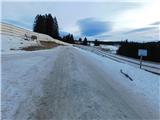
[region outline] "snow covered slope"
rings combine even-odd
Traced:
[[[0,23],[1,27],[0,31],[1,39],[1,46],[2,44],[1,52],[3,53],[12,51],[13,53],[13,50],[17,50],[24,47],[32,46],[36,46],[40,45],[40,41],[50,41],[54,42],[58,44],[66,45],[70,45],[68,44],[63,42],[52,38],[50,36],[43,34],[41,34],[34,32],[21,28],[8,24],[4,23]],[[33,40],[32,38],[31,40],[31,36],[37,36],[37,39]]]

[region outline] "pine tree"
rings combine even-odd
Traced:
[[[48,14],[45,15],[46,23],[46,34],[54,38],[53,29],[53,18],[51,14],[46,15]]]
[[[99,43],[97,39],[94,41],[94,45],[96,46],[99,46]]]
[[[59,37],[59,30],[58,23],[56,17],[54,17],[53,22],[53,34],[54,38],[58,39]]]
[[[88,42],[86,37],[85,36],[83,43],[81,44],[85,45],[88,45]]]
[[[51,14],[40,15],[38,14],[35,18],[35,20],[33,26],[33,31],[36,32],[46,34],[56,39],[60,39],[59,32],[58,23],[56,17],[53,18]]]
[[[37,23],[38,23],[39,13],[35,18],[35,20],[33,26],[33,30],[34,32],[38,32],[38,28]]]
[[[72,34],[67,34],[69,35],[63,36],[63,41],[69,43],[74,44],[75,43],[74,38]]]
[[[79,38],[79,42],[82,42],[82,38]]]
[[[45,34],[46,33],[46,29],[45,25],[46,21],[45,23],[45,17],[41,15],[37,15],[34,22],[33,31],[35,32],[44,33]]]

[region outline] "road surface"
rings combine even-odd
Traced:
[[[32,91],[28,98],[28,101],[30,97],[30,103],[25,101],[21,102],[13,117],[14,120],[26,120],[24,119],[31,120],[132,120],[151,119],[154,115],[151,113],[149,114],[148,110],[144,108],[136,109],[140,107],[138,101],[130,102],[131,98],[126,94],[121,93],[116,89],[116,84],[113,86],[110,82],[113,78],[107,72],[102,70],[101,68],[103,64],[96,61],[92,58],[83,54],[83,52],[77,48],[70,47],[66,46],[67,47],[62,47],[58,51],[57,55],[53,61],[51,66],[53,66],[51,71],[48,76],[43,82],[41,93],[42,95],[38,97],[33,95]],[[30,110],[28,106],[31,104],[34,104],[34,109]]]

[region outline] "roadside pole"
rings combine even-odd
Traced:
[[[145,49],[138,49],[138,56],[140,56],[140,70],[142,68],[142,64],[143,56],[147,56],[147,50]]]
[[[140,56],[140,70],[142,66],[142,60],[143,56]]]

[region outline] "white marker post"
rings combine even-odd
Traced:
[[[138,49],[138,56],[140,56],[140,69],[142,66],[142,62],[143,56],[147,56],[147,50],[145,49]]]

